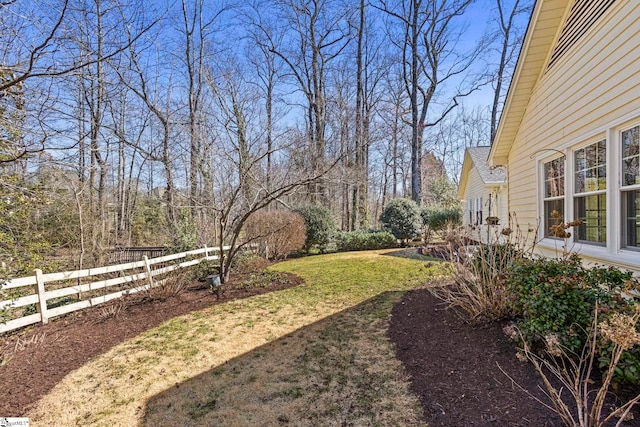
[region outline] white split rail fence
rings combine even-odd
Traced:
[[[0,333],[6,332],[36,323],[46,324],[50,318],[63,315],[74,311],[98,305],[120,297],[127,294],[131,294],[148,289],[156,285],[152,277],[173,271],[178,269],[196,265],[205,260],[219,260],[218,248],[209,248],[205,246],[203,248],[150,259],[146,256],[140,261],[102,267],[71,271],[43,274],[40,269],[36,269],[33,276],[17,278],[7,281],[0,287],[3,291],[27,287],[33,287],[34,293],[28,295],[0,301],[0,311],[11,308],[17,308],[35,304],[37,313],[0,323]],[[47,308],[47,300],[73,295],[80,295],[85,292],[100,290],[123,284],[132,284],[127,289],[52,308]],[[48,291],[44,288],[46,283],[77,279],[113,273],[122,273],[135,269],[144,271],[123,276]],[[168,265],[167,263],[198,255],[204,255],[197,258]],[[142,285],[138,285],[142,281],[147,281]],[[222,249],[228,251],[228,247]],[[155,268],[159,264],[165,264]]]

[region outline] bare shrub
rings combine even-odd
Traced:
[[[183,268],[179,268],[162,275],[162,277],[154,277],[153,286],[146,284],[136,289],[143,296],[152,300],[163,300],[180,294],[185,291],[187,286],[193,279],[193,272],[191,269]]]
[[[102,321],[106,320],[110,318],[117,317],[120,313],[126,309],[127,304],[126,300],[126,296],[124,297],[118,298],[108,304],[101,307],[99,314]]]
[[[188,283],[192,280],[192,272],[187,269],[181,268],[180,269],[174,270],[168,273],[160,280],[156,281],[156,286],[150,288],[152,296],[162,299],[179,295],[185,291]]]
[[[593,316],[593,321],[590,329],[587,333],[587,340],[578,359],[565,347],[555,341],[547,342],[546,357],[539,356],[532,351],[523,337],[520,338],[524,346],[522,353],[534,366],[543,381],[550,404],[530,395],[541,404],[556,412],[568,427],[602,427],[617,419],[616,426],[620,426],[629,417],[631,409],[640,401],[640,393],[618,407],[611,407],[607,412],[605,403],[611,383],[623,353],[640,343],[640,334],[636,330],[640,317],[640,311],[637,306],[634,315],[615,313],[606,320],[599,323],[598,318],[599,307],[596,305]],[[596,382],[592,377],[593,371],[597,371],[599,354],[598,337],[605,342],[611,343],[611,353],[608,363],[600,381]],[[553,384],[559,382],[559,387]]]
[[[305,243],[306,237],[306,229],[304,220],[301,215],[294,212],[282,210],[276,210],[268,211],[262,210],[252,214],[245,224],[245,240],[258,243],[260,248],[259,251],[266,259],[284,259],[290,253],[301,249]]]
[[[234,264],[233,266],[235,271],[241,274],[252,274],[259,273],[265,269],[269,264],[267,259],[257,254],[249,253],[245,253],[240,255],[234,260]]]
[[[454,266],[453,283],[448,286],[433,288],[429,290],[449,305],[460,309],[473,320],[482,317],[493,319],[508,318],[511,311],[511,301],[505,286],[506,271],[513,263],[532,255],[535,244],[536,229],[532,227],[522,230],[513,215],[509,221],[511,225],[501,229],[496,227],[485,230],[478,230],[459,228],[455,230],[449,229],[443,235],[447,242],[450,253],[449,258]],[[479,235],[486,231],[486,235]],[[482,242],[477,240],[482,237]]]
[[[46,336],[46,331],[41,333],[37,333],[29,337],[18,337],[15,344],[14,349],[14,353],[16,352],[23,351],[29,347],[36,347],[42,344],[45,340]]]

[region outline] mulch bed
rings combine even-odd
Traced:
[[[395,345],[397,358],[402,361],[411,378],[412,391],[421,399],[425,418],[430,427],[502,426],[515,427],[542,427],[563,426],[559,416],[535,400],[533,396],[548,404],[552,404],[541,391],[545,387],[530,363],[519,361],[516,357],[516,349],[502,330],[507,322],[480,323],[476,324],[467,323],[454,309],[449,309],[427,289],[423,288],[407,292],[393,310],[388,335]],[[640,418],[637,405],[632,412],[635,417],[622,423],[623,427],[640,426]],[[635,388],[618,390],[623,403],[631,399],[639,392]],[[611,394],[604,408],[616,407],[622,403]],[[619,420],[615,419],[606,426],[613,426]],[[556,382],[555,387],[562,386]]]
[[[2,396],[0,400],[0,417],[8,416],[12,417],[24,415],[29,406],[47,393],[70,372],[82,366],[96,356],[127,340],[172,318],[224,302],[292,287],[302,283],[302,279],[293,275],[287,275],[286,280],[271,283],[266,286],[245,287],[233,284],[242,282],[242,277],[233,278],[219,298],[209,291],[208,285],[196,281],[189,284],[182,293],[164,298],[157,298],[136,294],[126,297],[124,307],[114,316],[106,317],[104,313],[109,305],[123,304],[117,300],[99,306],[75,312],[63,317],[54,319],[45,325],[37,325],[8,335],[0,336],[0,358],[4,357],[6,364],[0,367],[0,383],[2,387]]]
[[[472,325],[464,322],[461,317],[452,310],[447,308],[426,289],[418,289],[407,293],[393,309],[389,335],[396,347],[397,357],[402,361],[412,380],[412,391],[420,397],[427,423],[431,426],[501,426],[558,426],[563,425],[556,414],[544,407],[518,388],[500,369],[498,365],[520,385],[544,401],[544,397],[537,387],[542,384],[530,364],[518,361],[515,355],[516,351],[502,331],[503,324]]]

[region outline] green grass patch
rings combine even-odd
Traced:
[[[419,425],[421,411],[416,397],[410,394],[407,380],[386,336],[391,308],[406,290],[437,281],[450,274],[446,264],[386,255],[389,251],[368,251],[307,257],[276,264],[269,270],[293,273],[302,277],[306,283],[296,287],[221,304],[170,321],[114,348],[65,378],[29,415],[39,425],[49,425],[62,418],[68,424],[82,424],[84,413],[102,414],[94,425],[124,425],[132,423],[151,425],[276,425],[285,421],[295,425]]]

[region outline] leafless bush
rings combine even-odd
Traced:
[[[541,377],[546,389],[546,396],[551,403],[544,402],[530,394],[535,400],[557,413],[566,425],[572,427],[602,427],[618,418],[616,426],[620,426],[628,417],[632,408],[640,399],[640,393],[619,407],[605,411],[605,401],[615,372],[623,352],[640,343],[640,334],[636,329],[640,316],[639,309],[632,315],[617,313],[603,322],[598,322],[598,305],[595,306],[592,325],[588,333],[588,338],[577,361],[567,349],[554,340],[547,340],[547,357],[540,356],[531,351],[525,339],[521,340],[524,346],[522,353],[534,366]],[[593,370],[598,368],[598,337],[612,344],[611,357],[600,382],[596,383],[592,378]],[[554,385],[554,381],[560,383],[559,387]]]
[[[459,308],[472,319],[483,317],[498,319],[508,317],[511,310],[511,303],[504,285],[505,274],[510,265],[532,254],[535,244],[536,229],[532,227],[522,230],[513,215],[509,221],[511,225],[501,229],[495,227],[484,229],[466,229],[448,230],[445,234],[450,253],[449,258],[454,266],[453,283],[449,286],[432,288],[431,292],[451,306]]]
[[[15,344],[14,349],[14,353],[16,352],[23,351],[29,347],[36,347],[42,344],[46,337],[46,332],[37,333],[29,337],[18,337]]]
[[[121,297],[114,300],[108,304],[101,307],[99,314],[102,321],[118,316],[121,312],[125,310],[127,305],[125,297]]]
[[[245,225],[245,240],[259,243],[261,255],[268,259],[284,259],[290,253],[302,248],[306,239],[306,230],[304,219],[298,214],[290,211],[280,210],[267,211],[263,210],[252,214]]]
[[[154,286],[147,290],[148,296],[154,299],[164,299],[178,295],[184,292],[188,284],[192,279],[192,274],[188,269],[180,268],[167,273],[163,278],[156,280]]]
[[[14,356],[10,356],[0,352],[0,367],[5,366],[7,365],[12,358]]]
[[[163,300],[170,297],[178,295],[185,291],[187,286],[193,279],[193,271],[186,268],[180,268],[166,273],[159,277],[154,277],[152,286],[147,282],[136,288],[137,292],[144,297],[153,300]]]
[[[0,367],[7,365],[13,357],[15,353],[21,352],[27,350],[28,348],[35,347],[42,345],[47,337],[46,331],[40,333],[36,333],[30,336],[18,336],[12,351],[8,349],[5,353],[0,349]]]

